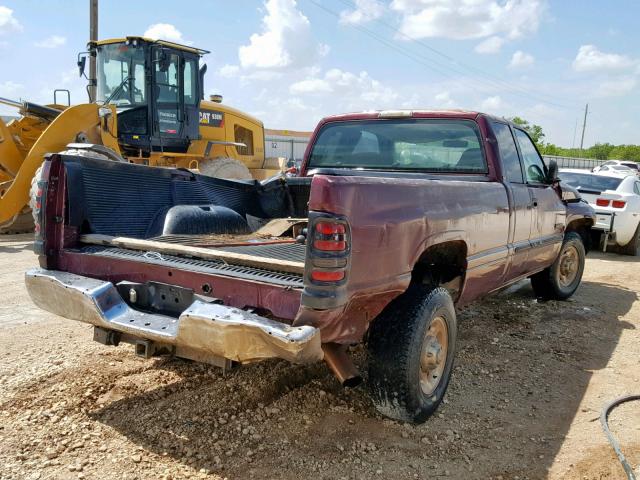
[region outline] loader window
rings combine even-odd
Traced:
[[[155,62],[155,72],[156,84],[158,89],[157,102],[178,103],[179,82],[178,79],[178,65],[179,57],[175,54],[166,54],[168,58],[167,58],[166,62],[159,60]],[[161,51],[157,51],[158,56],[160,55]]]
[[[196,62],[193,60],[186,60],[184,66],[184,103],[187,105],[197,105],[198,103],[197,80],[198,70],[196,66]]]
[[[239,155],[254,155],[253,138],[253,132],[248,129],[238,125],[235,125],[234,130],[235,142],[242,143],[246,145],[246,147],[237,146],[236,149]]]
[[[145,104],[145,88],[144,49],[119,43],[99,46],[97,54],[97,101],[106,102],[119,106],[131,106]]]

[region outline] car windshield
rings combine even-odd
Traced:
[[[480,173],[487,171],[486,162],[482,153],[479,133],[476,123],[468,120],[440,119],[392,119],[328,123],[320,132],[314,144],[309,160],[309,168],[327,167],[332,168],[360,168],[364,169],[412,171]]]
[[[640,170],[640,166],[638,163],[632,162],[626,162],[622,164],[624,166],[634,170]]]
[[[599,193],[605,190],[616,190],[622,181],[622,178],[608,177],[586,173],[564,172],[560,171],[558,175],[561,181],[579,190],[579,191],[588,192]]]
[[[120,106],[139,105],[145,103],[145,69],[144,64],[145,58],[143,48],[119,43],[99,46],[97,54],[97,101],[106,102]]]

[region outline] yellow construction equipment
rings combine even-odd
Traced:
[[[11,105],[19,109],[22,117],[6,124],[0,120],[0,232],[21,231],[30,227],[29,191],[34,174],[41,164],[45,154],[63,151],[71,144],[97,145],[103,157],[154,166],[189,168],[214,177],[261,180],[282,172],[265,161],[264,132],[263,123],[254,117],[223,104],[221,96],[212,96],[210,100],[204,100],[203,84],[206,65],[199,66],[200,59],[207,51],[170,42],[139,37],[127,37],[90,43],[88,55],[97,55],[96,102],[68,107],[57,105],[42,106],[30,103],[0,99],[0,103]],[[87,57],[80,56],[78,64],[82,76]],[[111,151],[106,157],[104,147]]]

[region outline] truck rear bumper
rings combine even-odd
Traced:
[[[196,299],[177,317],[139,311],[128,305],[123,299],[113,283],[59,271],[40,269],[34,269],[26,272],[25,279],[27,289],[34,303],[41,308],[66,318],[88,323],[100,328],[151,341],[170,348],[176,355],[196,359],[201,359],[213,356],[244,363],[269,358],[280,358],[296,363],[309,363],[323,359],[319,329],[309,326],[295,327],[235,308]]]

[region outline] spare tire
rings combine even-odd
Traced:
[[[199,170],[201,174],[207,176],[226,179],[249,180],[253,178],[248,168],[243,163],[236,159],[224,157],[219,157],[219,158],[204,160],[199,163]]]

